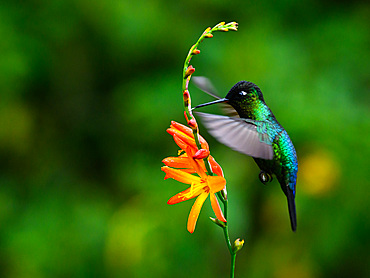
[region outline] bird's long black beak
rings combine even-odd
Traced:
[[[295,233],[297,226],[297,222],[296,209],[294,197],[293,191],[292,191],[288,188],[286,193],[288,204],[288,209],[290,218],[291,226],[292,229]]]
[[[229,100],[225,98],[221,98],[223,99],[220,99],[210,102],[198,105],[192,108],[192,110],[202,107],[215,104],[220,103],[224,103],[229,101]]]

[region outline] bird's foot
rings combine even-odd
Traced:
[[[268,182],[271,182],[273,179],[272,175],[261,170],[261,172],[259,174],[259,178],[262,183],[265,184]]]

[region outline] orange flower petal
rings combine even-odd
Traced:
[[[205,149],[209,150],[209,146],[206,140],[199,134],[199,141],[201,145],[202,148]]]
[[[172,178],[178,181],[186,184],[199,183],[201,182],[201,179],[198,177],[185,172],[181,170],[171,168],[167,166],[164,166],[160,169],[166,173],[165,179],[170,178]]]
[[[191,190],[191,188],[189,188],[179,193],[172,197],[168,200],[167,204],[171,205],[191,199],[196,197],[203,192],[200,190],[197,191],[199,192],[194,192],[193,194],[189,194]]]
[[[186,126],[174,121],[171,121],[171,128],[174,129],[175,129],[183,133],[194,140],[193,132],[191,128],[187,127]],[[209,150],[209,146],[206,140],[200,135],[199,136],[199,140],[202,148],[205,149]],[[172,135],[170,132],[169,133]],[[195,144],[195,141],[194,142]]]
[[[203,192],[205,193],[200,194],[199,196],[193,205],[188,218],[187,229],[190,233],[193,233],[194,232],[196,223],[201,209],[204,202],[208,196],[210,194]]]
[[[211,193],[215,193],[222,190],[225,186],[226,185],[226,181],[223,177],[217,176],[208,176],[208,184]]]
[[[183,131],[176,128],[171,125],[170,128],[167,129],[167,131],[170,135],[174,135],[175,134],[179,136],[186,137],[190,139],[194,140],[194,136],[193,136],[192,132],[188,133],[187,132],[183,132]],[[191,130],[190,127],[189,130]]]
[[[188,158],[192,167],[202,179],[206,180],[207,178],[207,176],[205,172],[202,168],[199,162],[193,159],[194,151],[193,153],[190,147],[187,147],[185,151],[186,151]]]
[[[162,161],[166,166],[178,168],[190,168],[191,166],[189,162],[189,161],[188,157],[184,156],[180,156],[182,157],[168,157],[162,160]]]
[[[191,168],[192,169],[188,168],[185,168],[187,169],[178,169],[180,170],[187,173],[191,174],[195,174],[197,172],[195,170]]]
[[[177,134],[174,134],[173,137],[174,140],[177,145],[183,150],[185,150],[188,146],[195,150],[196,150],[196,145],[194,141],[194,144],[188,144],[190,143],[185,141],[182,139],[187,137],[182,137]]]
[[[173,136],[175,140],[175,136],[176,136],[187,145],[191,146],[192,147],[197,149],[197,148],[194,138],[188,136],[183,133],[179,132],[175,132],[173,135]],[[181,146],[178,147],[182,148]],[[175,141],[177,144],[176,140]]]
[[[218,176],[224,177],[223,172],[221,166],[218,164],[212,156],[209,156],[209,163],[210,161],[211,168],[213,172],[214,173]]]
[[[227,222],[219,205],[219,203],[215,194],[211,193],[210,195],[211,205],[214,212],[216,216],[219,220],[223,222]]]
[[[171,128],[177,129],[178,130],[182,132],[191,137],[193,136],[193,133],[191,128],[187,127],[186,126],[175,121],[171,121]]]

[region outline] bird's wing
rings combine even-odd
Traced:
[[[193,76],[192,79],[191,79],[196,86],[197,87],[209,95],[217,99],[221,99],[218,94],[217,91],[210,80],[207,78],[203,76]]]
[[[258,127],[260,122],[253,122],[255,121],[240,118],[230,117],[205,113],[196,112],[196,114],[200,116],[209,133],[222,143],[234,150],[253,157],[271,160],[273,156],[272,140],[268,138],[269,136],[258,131],[262,127]]]
[[[269,145],[272,145],[272,142],[276,133],[276,131],[273,123],[272,123],[268,120],[263,121],[259,121],[248,119],[243,119],[245,118],[241,119],[249,123],[256,125],[257,130],[260,141],[265,143]]]
[[[207,78],[203,76],[193,76],[192,79],[193,83],[201,90],[216,99],[220,99],[222,98],[218,95],[217,91],[211,81]],[[224,113],[230,116],[235,117],[239,117],[239,116],[235,109],[230,105],[226,103],[222,103],[221,106]]]

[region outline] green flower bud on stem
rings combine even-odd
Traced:
[[[221,191],[220,192],[221,194],[223,199],[226,201],[227,199],[227,192],[226,187]]]
[[[244,244],[244,240],[240,240],[240,238],[236,239],[234,243],[232,248],[234,253],[236,253],[240,250],[241,250]]]
[[[216,224],[217,225],[221,227],[221,228],[225,228],[226,227],[226,223],[219,220],[220,219],[210,217],[210,220]]]

